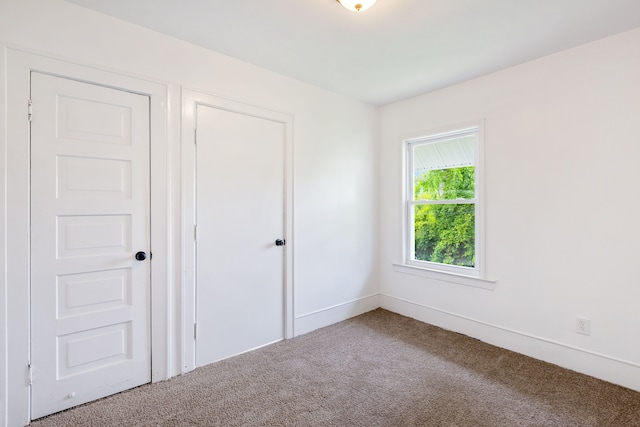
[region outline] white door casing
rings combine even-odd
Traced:
[[[138,250],[149,254],[150,242],[149,188],[149,97],[44,74],[32,73],[33,120],[31,126],[31,361],[35,371],[32,386],[32,418],[36,418],[149,382],[151,378],[150,349],[150,260],[136,260],[134,255]]]
[[[179,86],[98,68],[93,65],[84,65],[12,47],[5,47],[6,138],[0,139],[4,144],[4,161],[0,163],[5,191],[6,220],[5,224],[6,248],[4,261],[5,273],[0,279],[5,289],[6,349],[6,393],[0,393],[5,410],[4,419],[9,426],[27,425],[31,419],[31,388],[29,384],[30,345],[31,331],[29,310],[30,302],[30,127],[27,104],[30,98],[31,72],[35,71],[122,90],[147,96],[150,101],[149,107],[151,135],[150,171],[152,184],[151,201],[151,228],[153,259],[151,266],[151,319],[152,329],[151,352],[151,378],[153,382],[164,380],[180,372],[181,354],[178,346],[172,346],[170,342],[180,342],[181,337],[174,334],[179,325],[173,312],[177,307],[174,303],[179,296],[176,277],[180,264],[180,245],[172,243],[178,240],[179,221],[170,204],[172,197],[178,199],[177,190],[180,181],[179,168],[169,160],[180,156],[179,144],[170,145],[168,139],[170,133],[175,140],[179,139],[177,128],[168,126],[169,116],[175,123],[179,122],[179,110],[170,110],[171,99],[180,99]],[[37,378],[39,372],[37,366],[33,366],[33,377]]]
[[[293,250],[292,201],[293,151],[292,142],[293,120],[290,115],[185,89],[183,93],[183,174],[185,257],[183,261],[185,280],[184,306],[185,344],[183,371],[293,336]],[[189,238],[197,223],[197,241]],[[276,239],[285,239],[286,246],[275,246]],[[189,325],[197,323],[198,340]]]

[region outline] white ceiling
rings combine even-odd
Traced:
[[[332,0],[67,0],[73,3],[164,33],[308,83],[376,105],[382,105],[447,86],[640,26],[640,0],[380,0],[366,12],[357,13],[348,11]]]

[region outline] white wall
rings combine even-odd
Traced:
[[[375,260],[377,255],[376,230],[377,225],[376,170],[376,108],[311,86],[257,67],[73,5],[60,0],[0,0],[0,43],[83,64],[167,83],[172,104],[169,108],[169,136],[172,147],[170,187],[159,191],[171,191],[173,215],[170,233],[174,245],[179,248],[180,176],[180,87],[199,90],[294,115],[294,308],[296,333],[303,333],[378,306]],[[180,372],[179,326],[180,260],[176,256],[171,284],[173,295],[172,374]],[[2,322],[0,342],[0,360],[4,367],[0,381],[0,405],[6,404],[6,369],[17,369],[4,363],[7,350],[5,338],[6,321]],[[3,281],[0,293],[3,297],[8,286],[25,286]],[[6,140],[3,125],[0,134],[4,147],[15,142]],[[0,426],[7,415],[6,408],[1,405]],[[10,180],[3,170],[1,188]],[[4,106],[4,91],[0,90],[0,105]],[[4,67],[0,67],[0,77],[5,81]],[[1,109],[0,126],[6,116]],[[6,312],[2,296],[3,318]]]
[[[640,390],[640,277],[637,270],[640,257],[640,173],[640,28],[448,88],[381,108],[380,176],[380,279],[382,307],[451,329],[507,348]],[[394,272],[391,264],[402,262],[402,137],[443,126],[485,119],[485,150],[486,276],[497,281],[493,291]],[[591,319],[591,337],[575,334],[576,316]]]

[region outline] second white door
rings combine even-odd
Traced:
[[[196,164],[196,213],[197,229],[196,258],[196,316],[197,322],[196,365],[200,366],[283,339],[285,335],[285,242],[285,124],[239,110],[233,111],[198,104],[196,118],[197,127]]]

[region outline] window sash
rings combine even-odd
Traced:
[[[477,204],[477,198],[472,199],[454,199],[432,200],[409,200],[408,202],[411,206],[418,205],[425,205],[448,204]]]
[[[408,201],[407,206],[407,220],[406,231],[408,235],[406,252],[408,256],[404,264],[417,266],[421,267],[428,266],[434,269],[456,273],[468,273],[479,272],[479,230],[478,226],[479,210],[479,204],[474,200],[463,200],[428,201],[425,203],[422,201]],[[415,206],[420,205],[444,205],[446,204],[461,204],[474,205],[475,226],[474,233],[474,251],[476,259],[474,267],[463,266],[416,259],[415,254]]]

